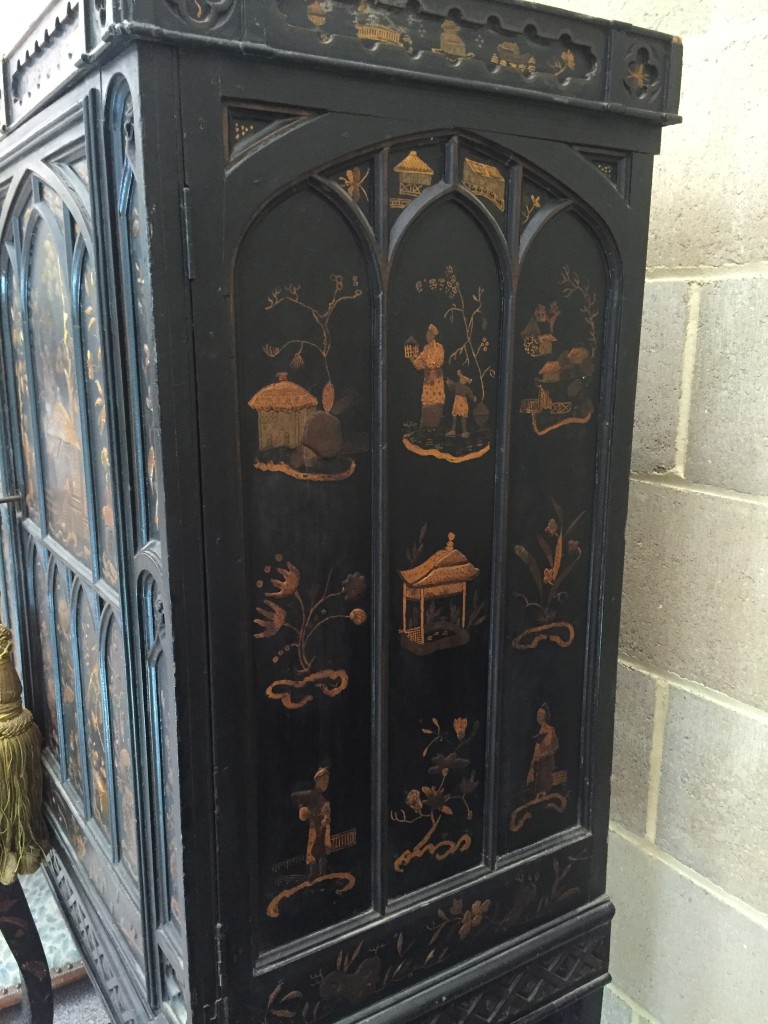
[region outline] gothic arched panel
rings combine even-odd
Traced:
[[[48,530],[57,541],[83,563],[88,564],[92,554],[80,411],[79,374],[72,329],[72,313],[61,201],[53,190],[43,189],[40,210],[34,214],[26,233],[24,250],[28,257],[26,272],[26,301],[37,396]]]
[[[85,744],[89,777],[90,811],[107,841],[111,841],[110,814],[110,789],[108,781],[108,762],[105,739],[105,729],[98,633],[86,592],[83,588],[78,588],[76,602],[76,629],[81,690],[85,731]]]
[[[26,511],[34,523],[40,524],[38,488],[38,464],[34,436],[34,403],[30,390],[30,379],[28,369],[28,352],[25,340],[25,329],[22,315],[21,298],[16,259],[8,258],[5,267],[5,300],[4,321],[10,342],[12,367],[13,371],[23,466],[23,475]]]
[[[81,758],[82,742],[79,718],[78,682],[75,675],[72,641],[73,618],[70,602],[70,589],[66,577],[66,572],[55,565],[52,572],[51,585],[56,636],[56,660],[62,704],[62,719],[64,732],[67,778],[82,801],[84,793]]]
[[[400,895],[477,865],[483,857],[490,655],[489,610],[494,570],[493,542],[500,402],[500,367],[504,345],[504,305],[506,296],[504,241],[494,221],[476,201],[449,193],[417,212],[419,199],[403,217],[417,214],[399,239],[389,281],[387,309],[387,385],[389,592],[389,644],[388,837],[385,856],[391,896]]]
[[[79,268],[76,297],[79,319],[79,328],[85,367],[85,392],[89,440],[90,468],[93,482],[96,531],[99,543],[99,567],[102,578],[113,588],[118,587],[117,546],[112,478],[113,454],[110,449],[107,402],[114,401],[107,383],[96,292],[95,269],[90,252],[83,246],[81,251],[76,253],[76,264]]]
[[[329,924],[363,909],[370,903],[371,805],[370,745],[371,669],[371,434],[373,331],[378,290],[353,212],[345,210],[308,185],[261,214],[242,239],[235,268],[238,379],[245,502],[243,525],[251,604],[254,700],[257,712],[259,835],[259,891],[256,907],[265,946],[292,939],[311,927],[306,908],[313,906]]]
[[[59,728],[59,699],[57,693],[57,681],[54,666],[54,655],[49,603],[47,578],[43,553],[31,542],[28,551],[33,563],[32,568],[34,598],[33,605],[34,622],[31,634],[33,643],[37,648],[37,661],[42,673],[40,684],[43,700],[39,703],[43,709],[42,733],[44,745],[49,748],[58,768],[60,753]]]
[[[610,284],[604,245],[576,208],[547,217],[543,207],[534,236],[527,239],[517,292],[513,345],[514,377],[512,400],[513,433],[506,575],[507,604],[503,654],[503,747],[499,844],[502,851],[518,849],[570,827],[579,820],[582,773],[583,711],[588,682],[588,605],[596,510],[597,434],[601,378],[609,336],[606,322]]]
[[[137,815],[133,769],[133,756],[130,732],[131,714],[129,706],[123,640],[119,626],[114,616],[110,615],[108,623],[103,629],[104,661],[112,730],[112,743],[117,827],[120,858],[135,882],[138,878]]]

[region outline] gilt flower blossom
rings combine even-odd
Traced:
[[[255,625],[259,626],[263,631],[255,634],[256,638],[260,639],[272,637],[276,635],[284,625],[286,618],[286,611],[281,607],[271,600],[267,600],[264,607],[257,608],[257,617],[253,620]]]
[[[458,739],[461,740],[465,739],[468,722],[467,718],[456,718],[453,722],[454,730]]]
[[[426,803],[431,811],[452,815],[453,812],[446,802],[444,793],[435,787],[423,786],[421,791],[424,795]]]
[[[485,916],[490,908],[490,900],[478,901],[473,902],[469,910],[464,913],[462,920],[462,924],[459,930],[459,935],[460,939],[466,938],[472,931],[481,925]]]
[[[419,793],[415,788],[407,793],[406,802],[407,806],[416,813],[421,813],[423,805],[423,802]]]
[[[275,577],[269,581],[275,589],[267,594],[267,596],[282,599],[292,596],[297,591],[301,581],[301,577],[299,569],[289,561],[286,568],[282,567],[277,567]]]

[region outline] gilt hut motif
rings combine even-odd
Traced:
[[[505,179],[497,167],[465,158],[462,179],[462,184],[476,196],[490,200],[502,213],[505,208]]]
[[[317,401],[313,395],[301,386],[289,380],[286,372],[277,373],[277,380],[256,392],[249,401],[249,407],[258,412],[259,450],[264,451],[282,447],[294,449],[302,442],[307,421],[317,407]]]
[[[394,171],[398,175],[400,183],[399,192],[401,196],[417,197],[427,188],[431,185],[434,171],[425,161],[420,158],[415,150],[411,150],[407,156],[394,167]]]

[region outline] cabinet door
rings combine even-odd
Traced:
[[[193,61],[182,69],[194,280],[193,285],[217,762],[222,911],[232,952],[233,992],[249,989],[263,1019],[339,1020],[585,903],[594,893],[590,848],[592,747],[585,712],[596,694],[607,463],[597,457],[608,430],[619,324],[615,306],[623,268],[607,220],[619,234],[628,209],[614,181],[567,146],[436,125],[426,113],[401,120],[359,112],[336,90],[345,112],[328,113],[329,99],[276,74],[245,99],[247,76],[223,71],[217,95],[192,95]]]
[[[60,133],[48,132],[40,151],[15,165],[14,186],[5,193],[0,224],[0,355],[2,383],[3,491],[18,492],[17,514],[1,509],[2,550],[9,586],[0,588],[0,612],[14,627],[25,696],[42,730],[46,809],[54,851],[48,865],[62,903],[116,1014],[126,1023],[140,1012],[146,981],[141,853],[137,823],[137,752],[130,711],[131,698],[127,657],[129,627],[120,550],[124,528],[114,468],[125,456],[116,425],[119,405],[116,371],[98,279],[98,251],[91,212],[90,176],[97,171],[87,158],[81,105],[73,102]],[[86,927],[92,919],[110,921],[114,928],[104,942]]]

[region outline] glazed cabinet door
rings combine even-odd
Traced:
[[[470,109],[435,114],[416,92],[407,118],[372,116],[338,84],[275,74],[257,85],[225,66],[211,94],[191,94],[197,67],[192,59],[181,67],[191,245],[218,790],[217,846],[234,1020],[379,1020],[370,1008],[408,990],[412,1016],[429,1009],[431,985],[485,950],[477,980],[517,935],[585,905],[600,890],[600,865],[591,861],[591,769],[596,743],[589,723],[600,671],[598,648],[608,473],[605,449],[614,397],[626,228],[626,154],[585,155],[564,144],[517,138],[471,119]],[[605,977],[605,929],[576,947],[585,985]],[[611,915],[592,906],[598,926]]]
[[[116,427],[119,413],[114,361],[102,291],[91,188],[97,169],[90,158],[99,130],[98,106],[77,98],[61,113],[59,131],[48,130],[38,151],[12,167],[3,201],[0,257],[2,358],[4,383],[2,429],[4,442],[3,489],[20,497],[2,510],[3,554],[11,585],[3,595],[16,636],[26,697],[43,731],[46,811],[52,835],[51,875],[87,957],[105,984],[113,1011],[125,1022],[138,1019],[127,991],[144,988],[146,970],[137,805],[136,747],[127,657],[130,629],[120,549],[122,523],[119,487],[114,468],[125,458]],[[105,939],[84,925],[93,918],[111,920],[115,931]]]
[[[176,699],[166,623],[165,533],[148,228],[143,186],[141,131],[128,78],[118,73],[105,83],[90,81],[51,110],[45,123],[12,140],[3,173],[0,259],[2,398],[2,489],[19,500],[0,506],[4,574],[0,592],[0,613],[14,626],[27,699],[42,730],[46,812],[54,848],[47,868],[58,897],[114,1019],[124,1024],[154,1019],[187,1020],[185,932],[176,748]]]

